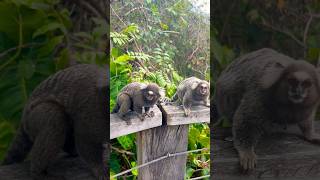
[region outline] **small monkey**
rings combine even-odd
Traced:
[[[238,152],[240,165],[244,171],[253,170],[257,163],[255,151],[255,147],[260,137],[269,131],[272,126],[277,124],[285,127],[290,124],[297,124],[300,128],[306,140],[312,142],[320,144],[320,136],[314,132],[313,122],[320,99],[320,89],[319,72],[313,65],[305,61],[293,59],[268,48],[266,48],[249,53],[233,61],[221,74],[216,83],[215,101],[219,115],[223,116],[232,121],[232,130],[234,146]]]
[[[86,163],[91,169],[95,177],[100,180],[108,179],[107,173],[106,159],[109,151],[104,150],[103,146],[107,141],[107,113],[109,88],[108,81],[108,70],[94,65],[84,65],[76,65],[60,71],[49,77],[37,86],[30,96],[24,108],[20,126],[16,136],[12,143],[2,164],[6,165],[21,162],[29,155],[30,159],[30,172],[34,180],[54,179],[59,180],[64,179],[64,177],[57,177],[47,174],[48,167],[62,150],[72,155],[78,154]]]
[[[131,122],[126,116],[127,113],[131,111],[135,112],[142,121],[144,120],[145,116],[153,117],[155,112],[151,111],[149,112],[150,108],[154,106],[158,101],[161,96],[162,91],[158,85],[154,83],[147,84],[136,82],[134,82],[129,84],[122,88],[117,97],[117,101],[112,113],[117,113],[119,117],[126,121],[127,125],[131,124]],[[143,114],[143,110],[145,111]]]
[[[181,82],[178,87],[177,91],[171,100],[177,102],[178,104],[182,104],[184,110],[185,116],[189,116],[191,112],[191,109],[192,105],[198,105],[202,104],[208,107],[210,107],[209,99],[210,93],[210,85],[207,81],[201,80],[195,77],[189,77]]]

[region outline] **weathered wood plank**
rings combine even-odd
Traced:
[[[113,139],[117,137],[133,133],[152,128],[157,127],[162,125],[162,114],[159,108],[155,107],[149,110],[155,112],[155,116],[151,118],[150,117],[146,117],[145,121],[141,121],[137,116],[132,113],[128,113],[132,123],[131,125],[127,125],[127,123],[123,120],[119,118],[116,114],[110,114],[110,139]]]
[[[62,157],[53,164],[48,168],[48,173],[51,175],[63,177],[67,180],[95,180],[89,169],[85,164],[83,161],[78,158],[70,158]],[[30,163],[27,161],[22,163],[4,166],[0,166],[0,179],[3,180],[33,180],[30,175],[29,171]]]
[[[227,180],[235,179],[232,177],[271,178],[282,178],[315,177],[320,178],[320,145],[311,144],[303,139],[300,131],[295,125],[286,130],[279,128],[273,129],[271,134],[267,135],[260,140],[257,146],[256,151],[258,158],[257,166],[255,170],[246,175],[242,174],[240,170],[239,162],[237,153],[233,146],[232,142],[224,139],[231,139],[226,137],[231,135],[231,129],[227,130],[215,129],[210,133],[214,133],[211,137],[211,152],[213,156],[211,167],[212,171],[211,177],[218,180],[220,179]],[[316,131],[320,133],[320,122],[316,122]]]
[[[137,133],[137,148],[138,164],[142,164],[158,158],[168,154],[169,153],[181,152],[187,150],[188,138],[188,125],[170,126],[164,126],[159,127],[143,131]],[[180,155],[182,156],[171,157],[157,162],[139,169],[139,173],[138,180],[183,180],[184,178],[186,167],[186,155]]]
[[[192,110],[191,115],[187,117],[184,114],[184,110],[183,112],[182,106],[164,105],[160,106],[160,107],[162,110],[166,120],[166,124],[169,125],[180,125],[185,124],[200,123],[207,122],[205,123],[210,123],[210,108],[203,106],[193,106],[191,110]]]

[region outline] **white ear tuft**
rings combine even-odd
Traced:
[[[155,93],[152,91],[148,91],[149,96],[150,95],[153,95]]]

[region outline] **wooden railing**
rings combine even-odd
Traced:
[[[189,124],[196,123],[210,122],[210,108],[202,106],[193,107],[191,115],[189,117],[185,117],[184,113],[181,107],[167,105],[169,106],[163,106],[155,107],[151,110],[155,112],[155,116],[151,118],[147,118],[143,121],[132,115],[132,124],[128,125],[114,114],[110,116],[111,123],[110,130],[111,130],[110,135],[111,139],[127,134],[136,133],[137,137],[137,151],[138,165],[144,164],[167,155],[187,151],[188,139]],[[180,156],[170,157],[145,166],[139,169],[138,180],[183,180],[185,175],[187,156],[185,154]]]

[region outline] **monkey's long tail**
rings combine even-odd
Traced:
[[[28,136],[25,132],[21,126],[20,127],[17,132],[17,134],[12,143],[2,163],[2,165],[7,165],[15,163],[21,162],[25,159],[31,148],[32,147],[32,143]]]

